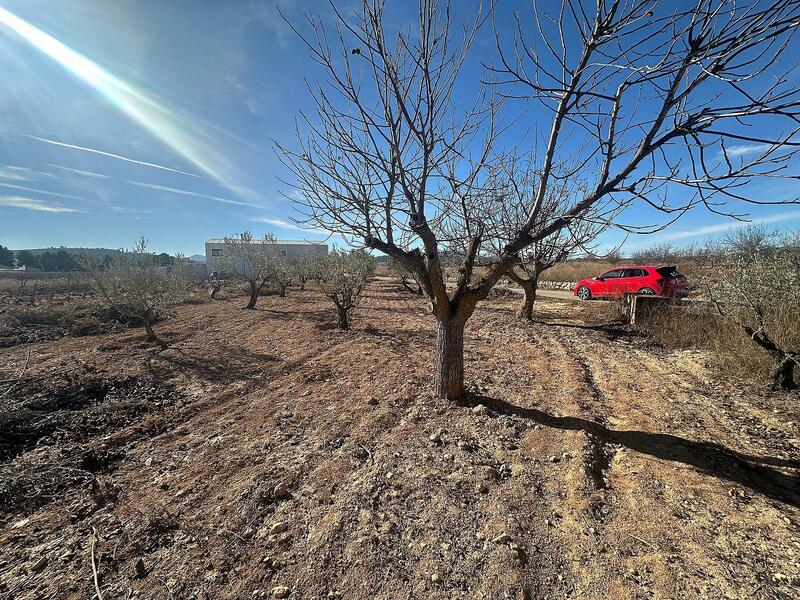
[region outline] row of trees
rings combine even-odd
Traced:
[[[0,266],[11,267],[22,267],[49,272],[76,272],[83,271],[89,254],[83,253],[68,252],[62,249],[35,253],[28,250],[13,251],[4,246],[0,245]],[[175,258],[165,253],[154,255],[157,266],[167,266],[173,264]],[[103,267],[107,268],[111,263],[114,252],[102,253],[98,259]]]
[[[255,238],[250,231],[225,237],[224,255],[218,259],[227,272],[248,283],[250,294],[246,309],[254,309],[259,296],[267,285],[275,286],[280,297],[285,296],[288,287],[294,283],[304,290],[308,281],[313,280],[336,306],[338,315],[338,328],[349,329],[349,312],[355,307],[358,297],[374,274],[375,262],[373,257],[361,250],[347,251],[334,249],[330,254],[314,254],[303,252],[295,256],[285,256],[278,247],[275,237],[270,233],[259,239]]]
[[[656,0],[565,0],[552,15],[548,4],[535,3],[528,21],[515,14],[516,27],[495,28],[496,60],[481,77],[464,68],[478,33],[493,22],[484,14],[466,15],[445,0],[420,0],[415,27],[390,32],[383,0],[363,0],[350,18],[332,4],[333,21],[309,15],[306,24],[290,23],[324,74],[311,89],[315,112],[302,115],[295,145],[277,144],[278,152],[290,172],[302,221],[388,255],[409,270],[421,287],[437,325],[435,389],[440,396],[457,400],[464,395],[463,341],[465,323],[496,283],[513,270],[521,277],[526,253],[557,234],[580,238],[580,227],[608,226],[651,234],[694,207],[732,215],[728,202],[761,204],[769,202],[748,193],[747,183],[759,176],[782,177],[797,150],[799,92],[792,75],[797,63],[790,56],[800,17],[799,0],[695,0],[678,4]],[[462,257],[455,282],[448,287],[441,256],[448,253]],[[521,115],[535,115],[535,126],[525,131],[518,143],[507,143]],[[621,214],[635,206],[642,226],[623,223]],[[475,90],[474,101],[464,102],[464,90]]]
[[[274,238],[265,235],[264,243],[254,243],[251,233],[226,238],[226,259],[234,276],[247,281],[256,292],[256,297],[251,296],[245,308],[254,308],[258,295],[269,282],[274,283],[283,297],[288,286],[296,282],[302,289],[309,280],[316,281],[324,295],[336,305],[339,329],[349,329],[349,315],[362,291],[374,274],[375,259],[363,251],[346,251],[334,249],[330,254],[316,255],[303,254],[290,261],[276,252]],[[147,340],[165,346],[165,342],[156,334],[153,325],[160,311],[170,305],[185,299],[195,282],[182,256],[175,257],[169,266],[162,265],[160,256],[147,252],[147,241],[142,237],[131,250],[121,250],[113,256],[108,264],[96,257],[84,257],[80,265],[89,275],[100,298],[109,306],[124,316],[142,323],[147,333]]]

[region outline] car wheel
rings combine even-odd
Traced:
[[[647,295],[655,295],[655,291],[651,288],[647,287],[643,287],[645,288],[640,289],[638,293],[640,294]]]
[[[591,292],[587,286],[580,286],[577,291],[577,296],[582,300],[589,300],[592,296]]]

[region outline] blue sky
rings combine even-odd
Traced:
[[[203,240],[249,229],[257,235],[271,231],[281,238],[322,239],[324,233],[295,230],[292,205],[281,194],[291,192],[275,178],[283,172],[273,152],[271,137],[291,143],[297,111],[310,107],[304,80],[320,75],[299,42],[279,18],[274,3],[243,0],[0,0],[0,71],[4,74],[0,99],[0,244],[15,248],[58,246],[125,247],[144,234],[154,251],[201,253]],[[680,245],[721,233],[730,224],[725,219],[696,210],[657,237],[630,239],[629,248],[668,239]],[[800,208],[789,206],[752,209],[753,218],[785,228],[800,227]],[[493,43],[489,29],[482,32],[465,77],[480,78],[480,61],[491,57]],[[329,16],[325,2],[282,0],[281,5],[289,17],[297,20],[308,7]],[[388,17],[397,24],[411,21],[411,3],[394,2]],[[792,190],[775,182],[758,184],[764,197],[784,197]],[[505,3],[499,18],[501,30],[508,25],[509,3]],[[609,246],[622,238],[614,231],[604,238]],[[628,217],[629,223],[645,217],[634,211]]]

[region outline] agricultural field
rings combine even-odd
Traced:
[[[0,446],[0,597],[9,598],[271,598],[793,598],[800,588],[800,405],[796,392],[771,392],[763,384],[719,376],[711,352],[695,349],[670,349],[618,320],[608,303],[578,303],[540,297],[532,324],[515,318],[520,296],[501,293],[479,304],[464,337],[468,397],[457,404],[433,395],[431,366],[436,334],[423,300],[382,277],[365,288],[347,331],[338,331],[336,310],[314,285],[260,298],[255,310],[241,310],[248,298],[230,291],[214,301],[204,295],[172,308],[155,326],[166,347],[146,342],[144,329],[118,323],[100,331],[15,339],[0,350],[0,395],[3,401]],[[73,297],[66,306],[92,312],[87,299]]]

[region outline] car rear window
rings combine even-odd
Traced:
[[[679,277],[683,275],[678,271],[676,266],[665,266],[667,267],[662,267],[655,269],[659,274],[665,277]]]

